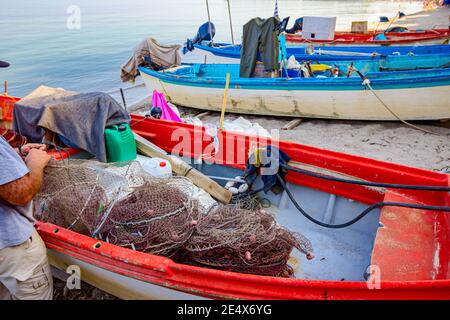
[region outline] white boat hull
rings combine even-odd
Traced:
[[[357,120],[372,120],[376,121],[391,120],[397,120],[377,99],[370,90],[256,90],[229,88],[227,112],[247,114],[296,117]],[[376,90],[380,98],[401,118],[405,120],[437,120],[450,118],[450,86],[437,86],[413,88]],[[141,72],[144,82],[151,93],[154,89],[165,94],[169,102],[177,105],[205,110],[220,111],[225,90],[218,88],[199,87],[168,83],[147,74]]]
[[[47,249],[49,260],[51,265],[65,272],[68,266],[78,266],[81,271],[81,280],[90,284],[121,299],[136,300],[190,300],[205,299],[205,298],[164,287],[114,272],[75,258],[68,254],[64,254],[51,249]]]

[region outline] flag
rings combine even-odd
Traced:
[[[278,9],[278,5],[277,0],[275,0],[275,3],[274,16],[275,17],[279,18]]]

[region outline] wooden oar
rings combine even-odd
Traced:
[[[173,171],[178,175],[183,176],[189,179],[198,187],[203,189],[216,199],[221,202],[226,204],[230,203],[232,196],[231,192],[222,187],[216,182],[192,167],[182,160],[177,157],[171,155],[141,136],[133,132],[137,147],[137,150],[141,153],[147,156],[161,158],[170,162]]]

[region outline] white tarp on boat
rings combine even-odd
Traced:
[[[180,45],[163,45],[159,43],[153,38],[150,37],[140,42],[133,50],[133,55],[121,68],[121,78],[123,82],[133,81],[134,82],[139,73],[137,69],[144,64],[144,57],[149,56],[153,63],[165,68],[169,68],[181,64],[181,56],[179,51],[181,47]]]

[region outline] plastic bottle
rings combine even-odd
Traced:
[[[172,168],[170,162],[166,160],[159,158],[152,158],[140,155],[138,155],[136,159],[147,173],[156,178],[162,178],[160,179],[168,178],[172,178]]]

